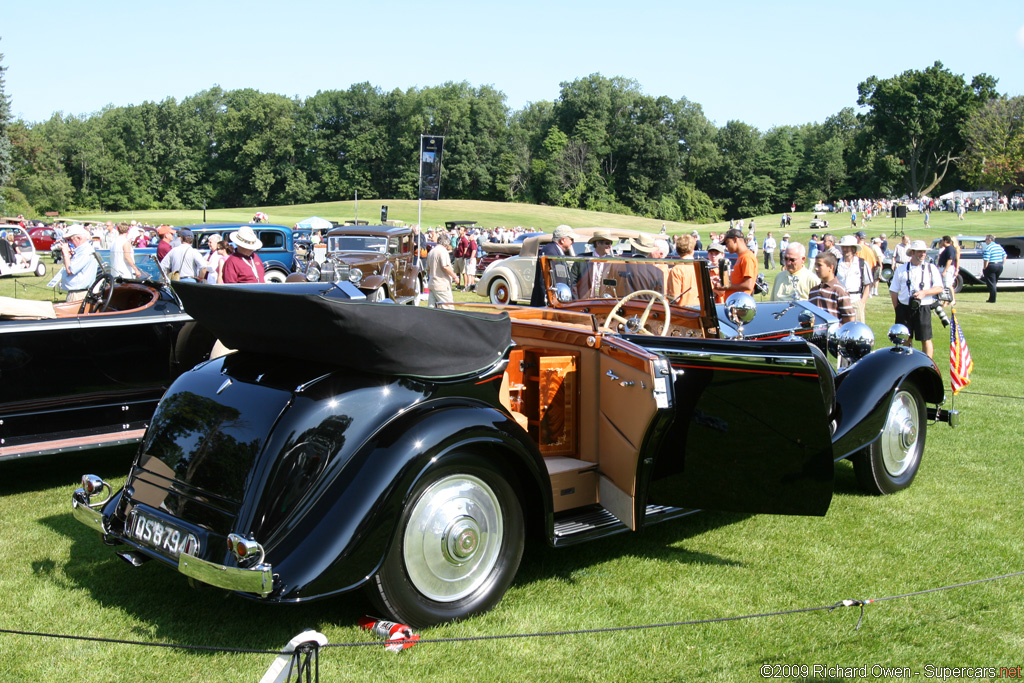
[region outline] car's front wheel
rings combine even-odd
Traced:
[[[383,284],[371,292],[367,299],[370,302],[376,303],[383,302],[386,298],[386,293]]]
[[[523,553],[524,525],[520,503],[509,482],[487,462],[478,458],[459,456],[419,482],[409,497],[385,561],[369,585],[370,599],[398,622],[420,627],[464,618],[490,610],[503,597],[517,570]]]
[[[35,268],[35,274],[37,277],[41,277],[45,276],[47,271],[45,264],[40,261],[37,264]]]
[[[502,277],[496,277],[491,282],[488,288],[488,293],[491,303],[503,305],[512,303],[512,294],[510,284]]]
[[[852,458],[856,476],[862,488],[868,493],[876,495],[890,494],[906,488],[911,484],[919,468],[925,444],[926,430],[926,408],[920,393],[915,386],[909,384],[899,387],[891,399],[881,434],[870,446]]]

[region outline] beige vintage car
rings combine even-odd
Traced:
[[[498,245],[498,248],[508,248],[519,249],[514,255],[490,264],[480,276],[475,288],[476,293],[488,298],[491,303],[500,304],[527,303],[530,299],[534,284],[537,257],[541,247],[551,241],[551,233],[546,233],[525,239],[520,250],[517,245]],[[617,243],[613,248],[613,253],[618,254],[629,251],[628,240],[641,234],[637,231],[629,230],[591,227],[574,229],[575,234],[588,238],[598,231],[610,233]],[[580,240],[573,245],[574,256],[586,256],[592,253],[592,247],[584,240]]]

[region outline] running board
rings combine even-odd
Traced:
[[[571,515],[555,518],[552,545],[557,546],[569,545],[627,531],[630,529],[606,509],[594,506]],[[649,505],[645,507],[644,520],[645,526],[674,519],[691,514],[700,510],[656,505]]]

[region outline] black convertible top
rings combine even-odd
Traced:
[[[392,304],[377,304],[333,298],[323,294],[310,293],[301,285],[212,285],[175,282],[173,286],[187,313],[232,349],[275,355],[378,374],[438,379],[479,373],[501,359],[511,345],[511,324],[507,313],[461,312]]]

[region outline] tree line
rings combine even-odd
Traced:
[[[420,134],[445,135],[441,198],[535,203],[639,215],[663,220],[703,222],[801,209],[837,198],[916,195],[959,184],[986,183],[1005,192],[1024,181],[1024,138],[1021,131],[1021,98],[1000,97],[993,78],[981,73],[969,82],[937,63],[887,79],[869,78],[859,85],[858,114],[851,105],[819,123],[775,127],[763,132],[736,119],[716,127],[694,101],[645,94],[636,80],[595,74],[561,84],[558,98],[511,111],[501,91],[464,82],[386,92],[368,82],[299,99],[249,89],[229,90],[214,87],[183,99],[107,108],[87,117],[57,114],[45,122],[4,121],[10,167],[4,194],[9,208],[31,213],[85,209],[106,211],[278,205],[360,198],[416,198]]]

